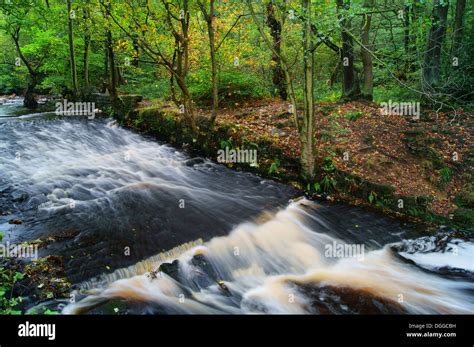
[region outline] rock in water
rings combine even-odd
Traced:
[[[171,263],[162,263],[159,268],[158,270],[166,274],[170,277],[179,282],[180,278],[179,273],[179,260],[175,260]]]

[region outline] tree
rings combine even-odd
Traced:
[[[2,4],[1,9],[6,15],[6,19],[3,28],[11,38],[18,56],[16,63],[17,66],[22,65],[26,67],[28,74],[28,80],[26,89],[24,95],[24,106],[30,108],[36,108],[38,104],[35,98],[35,92],[36,88],[42,81],[44,74],[41,70],[50,51],[50,41],[46,45],[43,39],[37,43],[28,44],[28,49],[22,46],[21,42],[22,38],[21,33],[25,30],[31,30],[30,24],[37,18],[33,12],[34,7],[32,2],[28,1],[24,2]],[[45,24],[40,19],[36,25]],[[29,35],[24,35],[28,39],[34,39]],[[41,6],[36,8],[38,12],[42,10]],[[50,34],[45,30],[43,35]]]
[[[112,106],[116,114],[121,114],[123,108],[118,93],[117,88],[118,80],[115,55],[113,44],[113,39],[110,20],[112,11],[112,5],[110,0],[107,0],[107,2],[104,2],[104,12],[103,12],[106,24],[106,53],[108,65],[109,75],[109,89]]]
[[[78,89],[77,76],[77,72],[75,56],[74,42],[73,25],[73,20],[75,17],[75,13],[72,9],[72,5],[71,0],[67,0],[68,22],[68,31],[69,47],[70,63],[71,75],[73,92],[74,96],[77,96]]]
[[[351,20],[348,14],[350,7],[350,0],[336,0],[338,12],[338,19],[341,30],[341,40],[342,42],[341,55],[343,70],[343,75],[342,98],[353,99],[360,97],[360,88],[359,81],[356,74],[354,66],[354,53],[353,40],[351,32]]]
[[[363,64],[363,75],[362,96],[364,99],[371,100],[373,99],[373,64],[371,52],[372,46],[370,42],[370,31],[372,19],[372,14],[368,11],[372,11],[371,10],[374,5],[375,0],[365,0],[364,5],[367,12],[368,13],[364,13],[362,23],[362,34],[361,41],[362,45],[361,50],[361,56]]]
[[[449,2],[442,0],[434,0],[434,2],[431,27],[428,35],[425,55],[423,64],[422,75],[422,88],[427,93],[431,93],[439,87],[441,82],[441,52],[446,30],[447,17],[449,5]]]
[[[198,1],[198,4],[206,22],[208,31],[209,45],[211,65],[211,73],[212,95],[212,111],[210,123],[212,127],[214,125],[218,110],[219,98],[217,64],[216,56],[217,50],[215,42],[215,0],[209,0],[209,8],[207,9],[203,1]]]
[[[312,182],[315,176],[315,127],[314,104],[314,52],[315,48],[314,43],[314,33],[312,29],[312,13],[311,0],[302,0],[303,20],[302,26],[303,38],[303,49],[304,93],[304,107],[302,124],[300,128],[301,156],[301,160],[302,172],[307,181]]]
[[[36,86],[38,85],[42,76],[39,70],[41,66],[41,62],[36,64],[29,60],[22,51],[20,44],[20,31],[22,27],[18,26],[11,32],[11,36],[14,42],[19,56],[21,60],[28,70],[29,74],[29,79],[27,87],[25,92],[24,99],[24,106],[28,108],[37,108],[38,104],[35,98],[34,94]]]
[[[457,0],[455,14],[454,26],[452,44],[452,55],[454,56],[458,55],[460,46],[462,41],[463,31],[464,20],[464,16],[466,5],[466,0]]]
[[[270,30],[270,34],[273,40],[273,50],[278,54],[272,54],[272,81],[276,91],[282,100],[287,100],[288,96],[287,89],[287,85],[285,79],[284,72],[281,65],[281,59],[278,57],[281,55],[282,35],[282,21],[279,21],[276,15],[275,4],[275,0],[271,0],[267,2],[266,11],[266,22]]]
[[[287,59],[283,53],[276,51],[271,39],[267,35],[261,22],[258,18],[251,0],[246,0],[250,13],[262,39],[273,54],[277,55],[280,60],[281,64],[289,90],[289,94],[291,102],[291,110],[298,131],[301,150],[300,160],[301,170],[301,175],[306,181],[310,182],[314,181],[316,157],[315,152],[314,102],[313,98],[314,88],[313,79],[314,65],[313,63],[315,46],[313,41],[315,34],[312,29],[311,14],[311,0],[302,0],[303,16],[303,25],[302,29],[304,58],[303,57],[304,83],[304,94],[303,117],[298,117],[296,98],[294,84],[294,80],[290,72],[290,66]]]
[[[89,59],[90,55],[91,37],[90,29],[89,28],[90,13],[89,6],[91,1],[87,0],[84,8],[83,9],[83,20],[85,29],[84,32],[84,41],[83,64],[83,74],[84,82],[85,86],[89,86],[90,82],[89,73]]]
[[[147,2],[147,13],[140,12],[142,3],[131,1],[121,5],[121,10],[116,13],[110,12],[109,17],[122,31],[129,39],[135,42],[149,59],[148,63],[165,67],[170,75],[170,83],[172,98],[183,113],[185,119],[194,135],[198,135],[198,127],[196,122],[193,99],[187,83],[187,77],[189,70],[189,43],[190,17],[188,0],[169,2],[162,0],[160,8]],[[130,20],[142,29],[143,35],[137,37],[128,27]],[[175,94],[175,84],[180,89],[180,97]],[[161,28],[160,36],[156,34],[155,28]],[[102,6],[106,7],[104,0],[100,0]],[[124,11],[128,16],[119,14]],[[171,37],[164,35],[171,32]]]

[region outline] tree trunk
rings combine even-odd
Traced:
[[[140,48],[138,40],[138,34],[134,37],[132,41],[133,43],[134,55],[132,60],[132,64],[134,67],[138,67],[139,65],[140,52]]]
[[[198,128],[195,119],[194,105],[193,103],[191,94],[187,86],[185,79],[181,77],[176,77],[176,81],[181,91],[182,97],[182,102],[185,108],[186,120],[191,129],[194,134],[198,134]]]
[[[84,66],[84,82],[85,86],[89,86],[90,85],[89,72],[89,60],[90,42],[91,44],[90,36],[87,32],[84,37],[84,56],[83,60]]]
[[[274,47],[271,40],[267,36],[264,30],[264,27],[260,23],[253,7],[252,0],[246,0],[246,3],[255,24],[256,25],[260,35],[267,47],[271,50],[273,54],[278,55],[288,88],[288,94],[292,107],[289,111],[292,115],[295,124],[295,128],[298,129],[300,136],[301,141],[301,126],[302,120],[298,117],[297,106],[295,88],[293,83],[294,79],[290,73],[290,69],[288,61],[286,57],[281,52],[277,52]]]
[[[348,99],[357,99],[360,95],[360,88],[358,79],[354,67],[353,40],[350,34],[351,20],[345,16],[342,12],[350,8],[350,0],[337,0],[338,16],[341,23],[341,38],[342,42],[341,57],[343,64],[343,88],[342,97]]]
[[[116,75],[116,85],[117,87],[125,83],[125,79],[122,74],[121,67],[120,68],[119,64],[115,63]]]
[[[38,105],[38,103],[35,98],[34,93],[37,83],[36,77],[32,76],[30,76],[30,80],[27,86],[25,93],[23,104],[26,107],[31,109],[35,109]]]
[[[74,45],[73,28],[73,19],[71,15],[72,7],[71,0],[67,0],[68,18],[68,29],[69,47],[70,63],[72,83],[73,93],[76,98],[78,90],[77,76]]]
[[[173,13],[169,3],[164,2],[167,13],[166,19],[175,39],[175,43],[173,61],[171,62],[167,60],[165,65],[173,76],[172,83],[176,82],[181,92],[181,103],[184,107],[184,113],[186,121],[190,126],[194,134],[198,135],[199,130],[195,118],[194,105],[192,100],[192,96],[187,86],[186,77],[189,70],[189,26],[190,22],[189,5],[188,0],[183,0],[179,18]],[[179,21],[179,25],[174,26],[173,20]],[[175,28],[179,26],[179,31]],[[164,58],[162,54],[160,58]]]
[[[103,64],[104,62],[103,69],[103,78],[105,82],[106,80],[108,85],[109,76],[109,72],[108,51],[107,43],[105,46],[104,53],[104,57]],[[106,36],[107,38],[107,35]]]
[[[466,0],[457,0],[455,18],[453,38],[452,47],[452,54],[455,58],[459,54],[459,50],[462,39],[464,16],[466,4]]]
[[[281,34],[282,32],[282,26],[280,22],[276,17],[275,12],[275,6],[273,0],[270,0],[267,5],[266,22],[270,30],[271,35],[273,40],[273,48],[278,54],[272,53],[272,81],[276,91],[282,100],[287,100],[288,96],[287,91],[287,86],[285,77],[284,72],[282,68],[280,56],[281,52],[281,48],[282,38]]]
[[[447,1],[435,0],[432,16],[432,23],[427,42],[427,47],[423,64],[422,79],[422,87],[425,92],[431,92],[435,90],[440,86],[441,80],[441,52],[446,30],[446,26],[449,4]]]
[[[107,57],[109,73],[109,91],[111,95],[116,95],[117,93],[117,77],[116,75],[117,71],[115,67],[115,57],[114,53],[113,46],[112,34],[110,30],[107,30],[106,36],[107,42]]]
[[[83,13],[83,17],[85,26],[84,41],[84,53],[83,58],[84,72],[83,70],[84,76],[84,82],[85,86],[89,86],[90,82],[89,77],[89,56],[91,41],[91,37],[88,25],[89,25],[88,21],[89,15],[89,10],[90,9],[86,8]],[[89,2],[89,1],[85,2],[88,6]]]
[[[29,75],[29,82],[26,89],[23,103],[25,107],[33,109],[39,105],[35,99],[34,92],[36,86],[39,82],[39,77],[38,68],[34,69],[23,53],[21,49],[19,41],[20,41],[20,32],[21,28],[18,26],[11,35],[15,45],[18,54],[21,60],[26,67],[28,71]]]
[[[212,111],[210,123],[211,127],[213,127],[217,116],[219,99],[218,98],[218,77],[216,56],[215,37],[215,0],[209,0],[209,10],[208,12],[203,2],[199,1],[198,2],[207,24],[209,43],[211,66],[211,72],[212,94]]]
[[[419,66],[417,57],[419,56],[419,48],[417,43],[418,39],[418,33],[416,29],[420,24],[419,22],[418,24],[420,12],[420,5],[419,0],[414,0],[411,6],[411,10],[408,14],[409,16],[409,20],[411,27],[408,31],[409,31],[409,35],[408,52],[407,54],[409,57],[406,70],[408,72],[412,72],[416,71]]]
[[[109,73],[109,90],[112,107],[113,110],[117,115],[122,116],[123,109],[121,101],[118,96],[117,87],[117,83],[118,79],[116,66],[115,61],[115,56],[113,48],[113,40],[109,19],[112,9],[110,0],[107,3],[105,14],[105,18],[108,24],[106,32],[106,40],[107,58]]]
[[[304,112],[300,138],[301,138],[301,160],[302,176],[309,182],[314,181],[315,173],[315,150],[314,127],[314,85],[313,81],[314,73],[314,43],[311,22],[311,0],[302,0],[302,6],[304,14],[303,27],[303,48],[304,54],[303,59],[304,81]]]
[[[373,99],[373,65],[372,56],[370,52],[371,46],[369,36],[371,24],[372,15],[369,13],[364,15],[363,21],[362,34],[361,40],[363,47],[361,47],[361,56],[363,64],[363,75],[362,98],[372,101]],[[368,11],[372,8],[374,4],[374,0],[366,0],[364,5]]]

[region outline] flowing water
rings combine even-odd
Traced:
[[[75,302],[65,306],[63,313],[328,313],[474,313],[474,242],[464,235],[443,231],[430,237],[421,237],[413,226],[348,205],[319,203],[303,199],[292,201],[296,194],[293,188],[246,173],[236,172],[202,158],[196,158],[120,127],[113,120],[77,118],[51,119],[44,114],[13,117],[14,106],[0,106],[0,230],[6,232],[5,241],[16,243],[28,240],[53,238],[46,248],[40,249],[40,256],[55,254],[63,257],[66,274],[75,285]],[[21,220],[21,225],[7,224],[13,218]],[[344,253],[328,252],[344,247]]]

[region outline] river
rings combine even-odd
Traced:
[[[51,254],[63,256],[66,276],[74,285],[74,302],[58,302],[64,313],[127,313],[131,314],[184,313],[325,313],[474,313],[474,241],[444,229],[430,236],[421,236],[416,227],[358,207],[299,199],[291,187],[247,173],[234,171],[203,158],[196,157],[121,127],[113,119],[69,117],[59,119],[46,114],[13,115],[21,108],[18,99],[0,106],[0,230],[5,233],[4,242],[19,243],[25,241],[53,237],[57,240],[40,250],[40,256]],[[16,226],[7,222],[14,218],[23,221]]]

